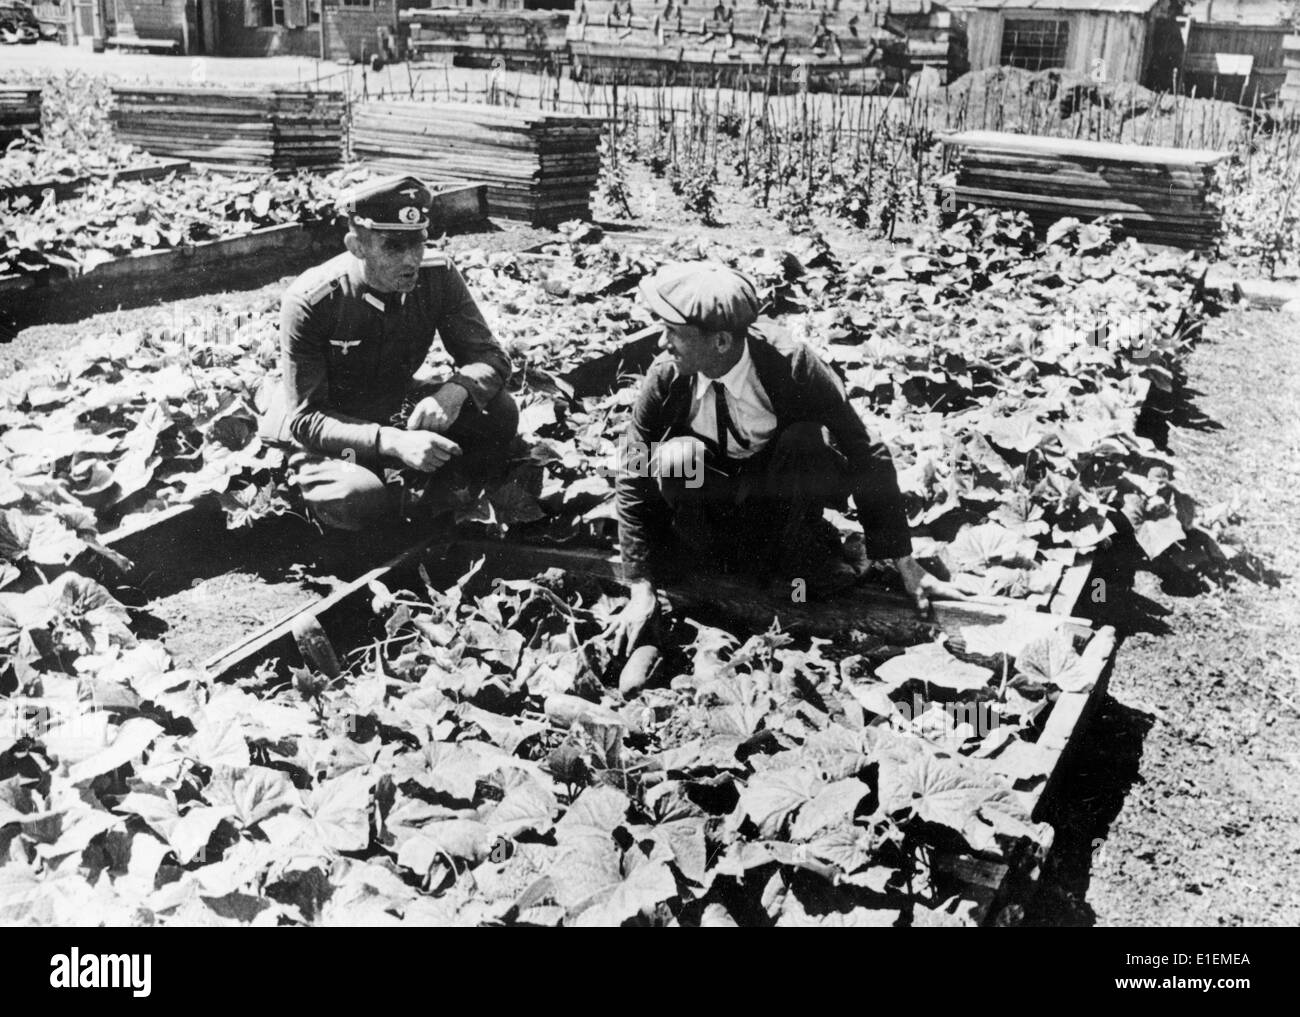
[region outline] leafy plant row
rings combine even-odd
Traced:
[[[271,666],[239,685],[214,686],[199,673],[173,667],[160,644],[131,636],[127,613],[101,586],[72,574],[0,604],[8,728],[0,743],[0,921],[25,924],[493,924],[568,925],[671,924],[884,925],[969,924],[980,912],[945,872],[942,858],[971,849],[1007,857],[1040,855],[1049,835],[1013,787],[1041,784],[1032,746],[1053,695],[1091,683],[1068,638],[1019,633],[1020,649],[995,672],[957,659],[938,641],[906,649],[863,639],[797,644],[777,629],[747,640],[684,618],[662,642],[665,662],[659,686],[626,703],[606,687],[613,666],[599,634],[621,602],[555,573],[467,596],[473,570],[454,585],[412,593],[371,585],[385,635],[339,675],[297,669],[286,684]],[[953,722],[952,703],[969,705],[970,721]],[[927,703],[910,718],[894,704]]]
[[[77,275],[124,256],[246,234],[267,226],[332,219],[340,186],[348,177],[340,173],[326,180],[302,175],[284,178],[269,175],[258,179],[233,178],[216,173],[178,174],[154,181],[94,181],[77,197],[56,202],[51,195],[39,202],[23,195],[0,207],[0,275],[38,273],[55,267]]]
[[[964,76],[950,86],[924,96],[795,95],[701,87],[673,91],[617,89],[601,108],[612,121],[604,150],[600,195],[617,215],[645,213],[628,181],[628,166],[638,162],[667,182],[686,208],[708,225],[717,224],[720,191],[733,186],[795,228],[808,228],[815,218],[851,225],[890,239],[934,226],[947,209],[936,180],[950,168],[938,135],[966,130],[990,130],[1131,144],[1213,149],[1232,153],[1218,171],[1216,192],[1223,197],[1225,230],[1216,256],[1240,266],[1296,275],[1300,214],[1292,198],[1300,178],[1300,132],[1294,119],[1262,110],[1241,111],[1230,103],[1152,92],[1130,84],[1110,85],[1056,71],[1033,73],[1004,68]]]
[[[209,495],[220,496],[232,526],[243,526],[292,507],[281,452],[264,445],[257,433],[258,414],[278,380],[278,300],[266,300],[182,313],[160,311],[145,326],[89,336],[69,355],[20,370],[0,381],[0,574],[6,583],[42,568],[66,566],[112,528]],[[577,230],[558,259],[540,262],[511,255],[468,251],[456,259],[516,366],[520,384],[560,390],[554,379],[598,355],[620,349],[627,334],[647,323],[625,290],[656,262],[626,262],[611,248],[591,249],[577,242]],[[450,363],[437,345],[424,369],[431,378],[450,371]],[[772,264],[750,258],[745,264],[776,285]]]
[[[1041,245],[1017,216],[981,212],[963,216],[952,228],[923,237],[914,248],[842,268],[812,243],[800,251],[746,257],[720,247],[682,245],[663,256],[715,258],[757,275],[776,331],[813,344],[841,371],[853,405],[893,452],[919,550],[935,568],[974,594],[1024,596],[1049,592],[1063,568],[1107,545],[1119,530],[1130,534],[1153,561],[1215,573],[1236,550],[1218,545],[1233,517],[1228,502],[1203,510],[1175,483],[1176,462],[1137,431],[1137,418],[1151,392],[1171,393],[1180,358],[1195,334],[1197,267],[1190,259],[1152,255],[1135,243],[1116,244],[1106,228],[1063,221]],[[522,427],[530,452],[504,487],[462,510],[461,519],[520,531],[529,539],[611,546],[617,532],[612,490],[617,448],[634,398],[634,378],[610,395],[579,400],[542,388],[525,392]],[[652,268],[653,256],[626,264],[597,247],[573,255],[608,290],[628,291],[631,281]],[[852,517],[834,517],[851,540]]]
[[[1231,518],[1226,504],[1197,517],[1193,501],[1173,484],[1175,464],[1133,431],[1144,387],[1169,388],[1194,320],[1193,279],[1184,260],[1150,256],[1135,245],[1115,246],[1103,228],[1066,226],[1040,249],[1016,218],[981,213],[903,253],[843,269],[812,241],[796,251],[741,252],[679,243],[631,257],[577,227],[543,259],[469,251],[458,261],[518,367],[524,444],[509,483],[462,509],[461,519],[525,531],[529,538],[610,545],[615,534],[611,469],[633,394],[630,378],[611,396],[573,400],[557,377],[596,355],[614,350],[649,320],[632,296],[637,280],[670,258],[707,256],[730,262],[753,276],[775,326],[816,345],[842,372],[856,407],[892,447],[920,544],[973,592],[1025,595],[1044,589],[1059,569],[1109,539],[1124,515],[1151,557],[1185,555],[1187,565],[1223,559],[1213,540]],[[0,504],[6,511],[3,555],[10,578],[24,565],[65,565],[94,542],[99,528],[216,492],[236,526],[291,507],[280,452],[264,447],[256,433],[257,413],[276,377],[278,350],[274,303],[202,319],[159,319],[153,328],[86,341],[69,361],[18,372],[0,386],[5,402]],[[450,367],[435,354],[425,369],[432,377]]]

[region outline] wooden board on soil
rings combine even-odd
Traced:
[[[186,571],[135,575],[125,587],[112,587],[119,598],[139,612],[137,620],[144,631],[163,640],[180,666],[202,666],[215,659],[238,658],[254,666],[268,655],[263,651],[265,633],[274,629],[277,620],[307,612],[326,612],[335,598],[353,589],[356,578],[374,572],[373,565],[417,543],[417,534],[409,528],[399,528],[363,542],[356,535],[343,533],[322,534],[313,526],[291,517],[281,517],[234,536],[222,527],[213,530],[206,541],[188,541]]]

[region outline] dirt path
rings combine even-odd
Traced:
[[[1208,503],[1240,495],[1244,520],[1238,530],[1243,544],[1261,558],[1267,570],[1262,582],[1239,578],[1229,589],[1189,596],[1174,595],[1148,572],[1138,572],[1131,594],[1115,596],[1098,613],[1123,631],[1109,694],[1061,797],[1068,804],[1056,817],[1058,850],[1029,920],[1046,924],[1237,926],[1300,924],[1300,598],[1294,581],[1300,566],[1295,534],[1300,526],[1300,351],[1295,317],[1273,313],[1232,311],[1208,322],[1205,336],[1188,360],[1185,398],[1170,427],[1169,448],[1182,461],[1184,485]]]

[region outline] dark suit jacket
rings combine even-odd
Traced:
[[[838,376],[803,342],[778,347],[752,331],[748,337],[751,358],[777,418],[778,433],[793,423],[807,421],[825,426],[848,463],[853,497],[863,529],[867,553],[873,558],[896,558],[911,554],[909,527],[891,457],[883,443],[873,440],[848,400]],[[617,485],[620,543],[625,575],[629,581],[652,578],[652,551],[671,542],[671,513],[652,477],[632,476],[621,470]],[[673,359],[663,355],[652,364],[640,387],[625,440],[649,446],[688,429],[694,378],[680,374]]]

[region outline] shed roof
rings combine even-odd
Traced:
[[[1277,0],[1197,0],[1188,11],[1194,22],[1216,24],[1236,24],[1245,26],[1286,27],[1291,23],[1291,13],[1287,4]]]
[[[1094,11],[1102,13],[1118,13],[1148,15],[1162,0],[954,0],[946,6],[953,8],[980,9],[1063,11]]]

